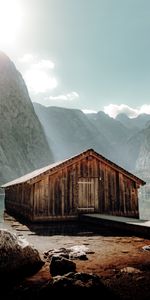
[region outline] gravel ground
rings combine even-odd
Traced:
[[[15,231],[18,235],[23,236],[36,248],[38,249],[42,258],[44,259],[44,252],[53,249],[57,249],[62,247],[66,248],[77,245],[86,245],[92,253],[87,255],[89,259],[85,261],[79,260],[75,260],[78,272],[94,273],[101,276],[102,282],[107,286],[111,288],[120,299],[131,299],[142,300],[150,299],[150,251],[146,250],[143,250],[143,246],[150,245],[150,240],[142,237],[126,235],[122,233],[112,232],[106,228],[102,229],[97,232],[85,225],[77,226],[70,224],[65,227],[62,223],[55,226],[54,224],[35,225],[27,224],[22,224],[18,221],[10,216],[6,215],[5,220],[0,226]],[[39,272],[30,278],[26,278],[20,287],[28,286],[37,288],[40,285],[50,280],[51,276],[49,272],[49,262],[46,262],[45,264]]]

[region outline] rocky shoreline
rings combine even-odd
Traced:
[[[29,226],[28,224],[22,224],[18,221],[8,216],[3,223],[3,227],[6,227],[14,232],[19,236],[24,236],[26,240],[36,248],[39,252],[41,259],[44,263],[41,269],[33,275],[26,277],[12,286],[10,287],[10,282],[5,285],[5,294],[11,298],[20,299],[31,298],[42,299],[44,294],[47,299],[52,290],[57,290],[62,289],[62,284],[65,284],[65,291],[68,285],[72,288],[76,278],[79,285],[87,291],[91,288],[91,276],[95,276],[95,288],[101,289],[101,293],[105,296],[109,294],[109,299],[114,297],[123,300],[134,299],[138,300],[143,299],[145,300],[150,298],[150,289],[149,285],[150,271],[150,251],[143,248],[150,245],[150,240],[140,237],[108,232],[105,230],[98,234],[91,230],[91,228],[87,228],[86,232],[80,230],[78,233],[71,235],[71,233],[57,234],[53,232],[50,236],[50,229],[48,224],[42,225]],[[67,249],[74,247],[77,246],[81,249],[81,245],[89,249],[89,253],[86,253],[87,259],[83,256],[84,259],[80,259],[76,257],[73,261],[76,266],[76,270],[69,272],[69,275],[57,275],[53,276],[50,272],[50,261],[52,253],[58,256],[58,250]]]

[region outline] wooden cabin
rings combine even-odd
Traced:
[[[22,216],[31,221],[43,221],[76,219],[79,213],[97,213],[114,215],[118,216],[139,217],[138,202],[138,188],[146,183],[139,178],[97,153],[93,150],[89,149],[69,159],[49,165],[19,178],[4,185],[5,191],[5,208],[9,213]]]

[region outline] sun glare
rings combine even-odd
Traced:
[[[19,32],[21,28],[22,18],[22,13],[20,5],[18,0],[0,0],[0,47],[1,47],[13,44],[17,38]]]
[[[57,79],[56,81],[55,77],[51,76],[45,72],[41,70],[28,70],[25,74],[24,78],[30,91],[34,92],[35,94],[40,93],[44,93],[57,87]]]

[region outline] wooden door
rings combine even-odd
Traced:
[[[90,177],[86,178],[84,177],[80,177],[78,181],[78,208],[84,209],[85,207],[85,210],[90,209],[88,210],[92,209],[97,211],[98,209],[98,178],[94,178]]]

